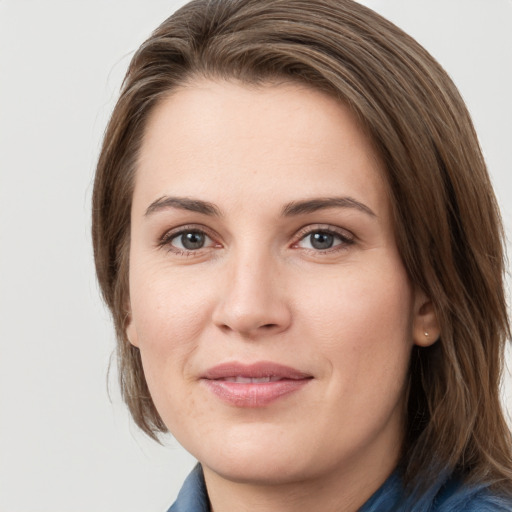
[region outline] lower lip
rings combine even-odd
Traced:
[[[221,380],[202,379],[211,392],[225,402],[236,407],[251,408],[263,407],[285,396],[298,391],[304,387],[312,379],[285,379],[273,382],[257,383],[239,383]]]

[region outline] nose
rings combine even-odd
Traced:
[[[292,317],[289,303],[286,299],[286,288],[283,276],[279,276],[279,270],[276,264],[267,257],[249,257],[243,258],[235,256],[226,272],[226,278],[221,288],[221,293],[217,304],[213,312],[213,321],[215,325],[225,332],[237,333],[243,337],[252,338],[283,332],[290,326]]]

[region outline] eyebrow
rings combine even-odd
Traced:
[[[372,217],[376,217],[376,214],[366,205],[350,197],[328,197],[326,198],[316,198],[308,200],[290,202],[282,209],[282,216],[292,216],[310,213],[325,209],[334,208],[350,208],[358,210]]]
[[[193,199],[184,197],[177,197],[163,196],[150,204],[145,213],[145,217],[160,211],[171,208],[175,208],[199,213],[210,216],[216,216],[220,217],[221,213],[217,206],[212,203],[197,199]]]
[[[324,209],[335,208],[350,208],[358,210],[372,217],[376,217],[376,214],[366,205],[350,197],[329,197],[325,198],[316,198],[305,200],[291,202],[285,205],[280,216],[287,217],[311,213]],[[214,204],[206,201],[184,197],[177,197],[163,196],[152,202],[146,210],[145,216],[170,208],[175,208],[194,212],[209,216],[221,217],[222,214],[219,208]]]

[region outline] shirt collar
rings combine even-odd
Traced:
[[[175,502],[167,512],[210,512],[210,506],[201,465],[198,463],[186,479],[181,489]]]

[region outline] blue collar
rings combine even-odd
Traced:
[[[492,495],[485,487],[467,487],[461,484],[459,479],[451,478],[433,488],[419,499],[412,500],[405,496],[401,479],[398,471],[395,471],[363,506],[359,510],[359,512],[512,512],[512,499],[505,499]],[[210,506],[201,465],[197,464],[184,482],[176,501],[167,512],[210,512]]]

